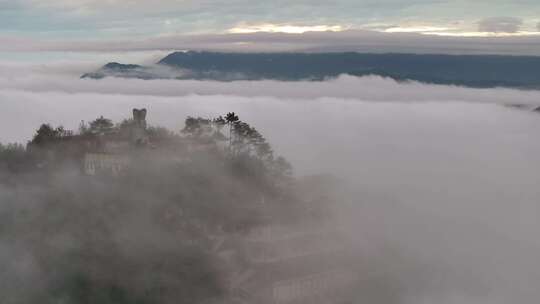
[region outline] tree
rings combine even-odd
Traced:
[[[264,142],[264,137],[262,142],[261,142],[256,145],[256,149],[255,151],[258,157],[263,160],[268,160],[272,159],[272,156],[273,152],[271,147],[270,144],[265,141]]]
[[[32,144],[41,145],[51,142],[59,138],[62,133],[65,130],[61,127],[57,127],[59,128],[55,129],[49,124],[42,124],[38,130],[36,132],[31,142]]]
[[[226,140],[226,138],[221,132],[223,128],[227,123],[227,122],[221,115],[213,120],[213,124],[215,128],[214,137],[217,140],[221,140],[219,141]]]
[[[284,157],[280,156],[274,161],[274,170],[278,177],[291,177],[292,175],[292,166]]]
[[[170,139],[174,137],[175,136],[173,132],[163,127],[155,126],[148,126],[147,131],[148,135],[151,141],[161,141]]]
[[[233,124],[232,133],[234,136],[232,143],[233,150],[233,154],[237,154],[240,150],[241,152],[245,146],[245,139],[246,139],[249,132],[250,126],[246,123],[241,121],[237,121],[237,122]]]
[[[248,142],[250,146],[250,151],[249,149],[250,153],[252,148],[253,149],[256,155],[259,156],[258,149],[258,147],[266,142],[265,138],[254,128],[252,126],[248,135]]]
[[[19,144],[12,144],[2,145],[0,142],[0,169],[8,169],[11,173],[18,171],[32,163],[28,153],[23,145]]]
[[[199,117],[195,118],[190,116],[185,121],[185,127],[181,132],[195,138],[200,138],[206,135],[211,135],[213,129],[211,120]]]
[[[90,123],[90,126],[89,131],[94,134],[105,134],[110,133],[114,130],[114,126],[113,122],[109,119],[107,119],[102,116],[100,116],[100,117]]]
[[[239,117],[233,112],[230,112],[226,114],[225,119],[227,122],[228,123],[233,123],[237,121],[239,121]]]
[[[116,124],[115,129],[121,137],[126,138],[130,138],[132,134],[134,126],[135,126],[135,121],[131,118],[129,119],[125,119],[121,121],[122,122]]]
[[[226,114],[225,118],[226,122],[229,126],[229,148],[231,148],[232,142],[232,129],[233,125],[239,121],[239,118],[234,112],[230,112]]]
[[[217,128],[221,130],[227,123],[227,121],[221,116],[218,117],[213,120],[214,124],[218,127]]]
[[[89,128],[85,121],[83,120],[82,119],[79,125],[79,134],[84,135],[88,133],[89,133]]]

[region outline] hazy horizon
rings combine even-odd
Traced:
[[[8,304],[30,303],[65,304],[144,304],[316,303],[347,296],[341,303],[406,304],[529,304],[540,299],[539,237],[540,184],[540,82],[518,89],[498,86],[506,71],[481,68],[476,73],[497,84],[484,88],[424,83],[410,80],[414,73],[439,84],[434,74],[425,74],[419,66],[411,66],[409,76],[395,81],[369,61],[357,69],[361,78],[346,73],[318,79],[225,78],[175,79],[188,68],[154,65],[171,52],[188,50],[237,53],[240,58],[249,53],[295,52],[304,54],[341,52],[417,54],[420,64],[426,54],[471,55],[528,56],[540,57],[540,1],[341,0],[334,3],[319,1],[162,1],[158,3],[135,0],[0,0],[0,211],[0,293]],[[81,75],[98,71],[110,61],[151,67],[170,77],[126,78],[120,72],[101,79],[81,79]],[[468,78],[463,70],[447,71],[441,62],[429,61],[430,68],[447,83]],[[260,230],[267,231],[271,241],[248,251]],[[215,66],[200,70],[201,75],[222,76]],[[293,74],[303,68],[292,63],[283,72]],[[344,288],[321,296],[322,291],[335,285]],[[131,111],[146,108],[143,121]],[[345,286],[349,274],[353,274],[354,284]],[[241,65],[230,61],[231,71]],[[270,289],[268,298],[258,297]]]

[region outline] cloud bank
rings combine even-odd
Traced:
[[[540,118],[539,114],[501,106],[508,103],[521,103],[531,106],[538,106],[539,93],[497,89],[481,90],[393,82],[385,79],[344,77],[325,83],[235,82],[230,84],[189,81],[144,81],[117,79],[91,81],[72,78],[78,68],[60,64],[50,69],[14,65],[0,69],[0,100],[2,104],[0,142],[21,141],[30,137],[41,121],[76,129],[80,119],[90,120],[102,114],[115,120],[128,117],[131,107],[148,107],[149,123],[163,125],[178,131],[187,115],[214,116],[229,111],[234,111],[258,128],[276,148],[294,164],[298,174],[333,173],[350,186],[345,194],[350,203],[342,221],[358,249],[358,265],[366,276],[358,298],[366,300],[380,299],[389,294],[395,295],[388,303],[533,303],[539,296],[540,269],[537,265],[540,247],[537,235],[540,170],[538,166]],[[15,267],[25,267],[23,257]]]
[[[374,76],[361,78],[345,75],[338,78],[322,82],[301,81],[297,82],[269,81],[239,81],[229,82],[185,80],[147,80],[108,78],[101,80],[79,79],[80,74],[96,68],[115,56],[102,55],[95,62],[76,58],[47,63],[0,62],[0,89],[28,93],[62,93],[77,94],[82,93],[112,95],[163,97],[174,97],[197,95],[220,95],[250,97],[269,97],[301,99],[338,98],[347,100],[413,102],[446,101],[457,101],[502,104],[521,104],[531,106],[540,105],[540,91],[522,91],[506,89],[475,89],[437,85],[426,85],[414,82],[398,83],[392,80]],[[132,58],[137,62],[150,62],[160,55],[151,53],[143,56],[131,55],[129,53],[119,56],[125,58]]]
[[[317,1],[291,1],[277,0],[270,2],[257,2],[242,0],[225,1],[221,0],[199,1],[187,0],[183,1],[167,0],[160,1],[158,5],[147,1],[137,0],[120,0],[114,1],[94,0],[10,0],[0,2],[0,7],[4,8],[0,13],[0,26],[4,32],[37,36],[41,34],[54,37],[79,36],[100,38],[145,37],[175,33],[217,33],[238,27],[243,24],[277,24],[298,27],[316,27],[324,25],[334,25],[343,28],[358,28],[408,26],[452,27],[460,31],[471,31],[480,20],[496,16],[505,16],[510,13],[515,17],[523,19],[527,30],[533,28],[539,4],[534,0],[511,1],[506,0],[480,1],[392,0],[365,0],[361,1],[349,0],[339,0],[331,2]]]
[[[185,35],[179,34],[171,34],[148,38],[84,40],[78,39],[44,39],[5,35],[0,35],[0,51],[7,52],[57,51],[68,52],[108,52],[198,50],[247,52],[268,52],[287,51],[310,52],[341,52],[346,51],[380,53],[461,54],[540,55],[540,35],[526,36],[502,37],[449,37],[416,33],[391,33],[363,30],[348,30],[339,32],[307,32],[300,34],[273,33],[215,34]],[[497,26],[501,30],[501,23],[488,22],[486,26]],[[513,30],[507,26],[506,30]]]
[[[487,18],[480,21],[478,25],[478,30],[481,32],[492,32],[496,33],[500,32],[507,33],[514,33],[519,31],[523,23],[523,19],[512,17],[490,17],[492,18]]]

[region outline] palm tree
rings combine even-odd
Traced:
[[[225,119],[226,122],[229,126],[229,149],[231,149],[232,141],[232,126],[239,121],[239,117],[233,112],[230,112],[226,114]]]

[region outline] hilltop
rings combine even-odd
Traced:
[[[46,124],[40,126],[28,145],[0,145],[0,238],[5,249],[0,256],[0,262],[12,262],[22,255],[29,264],[26,268],[9,267],[0,274],[15,278],[25,275],[24,281],[14,280],[0,286],[0,293],[18,303],[99,303],[103,304],[164,303],[271,303],[280,299],[300,299],[313,303],[323,295],[344,295],[356,276],[346,264],[341,237],[332,221],[333,180],[326,178],[299,179],[293,176],[292,167],[285,159],[274,154],[272,148],[260,132],[233,113],[213,118],[187,117],[183,130],[173,131],[146,124],[147,109],[133,109],[133,117],[116,123],[102,116],[80,126],[79,130],[72,131]]]
[[[540,57],[477,55],[372,54],[354,53],[230,53],[188,51],[171,53],[153,65],[147,67],[110,63],[99,70],[82,76],[84,78],[124,77],[129,78],[152,79],[164,78],[171,79],[190,79],[227,81],[246,80],[315,81],[321,81],[345,74],[356,76],[374,75],[391,78],[398,81],[415,81],[433,84],[454,85],[479,88],[502,87],[535,89],[540,87],[540,76],[537,72],[540,68]]]

